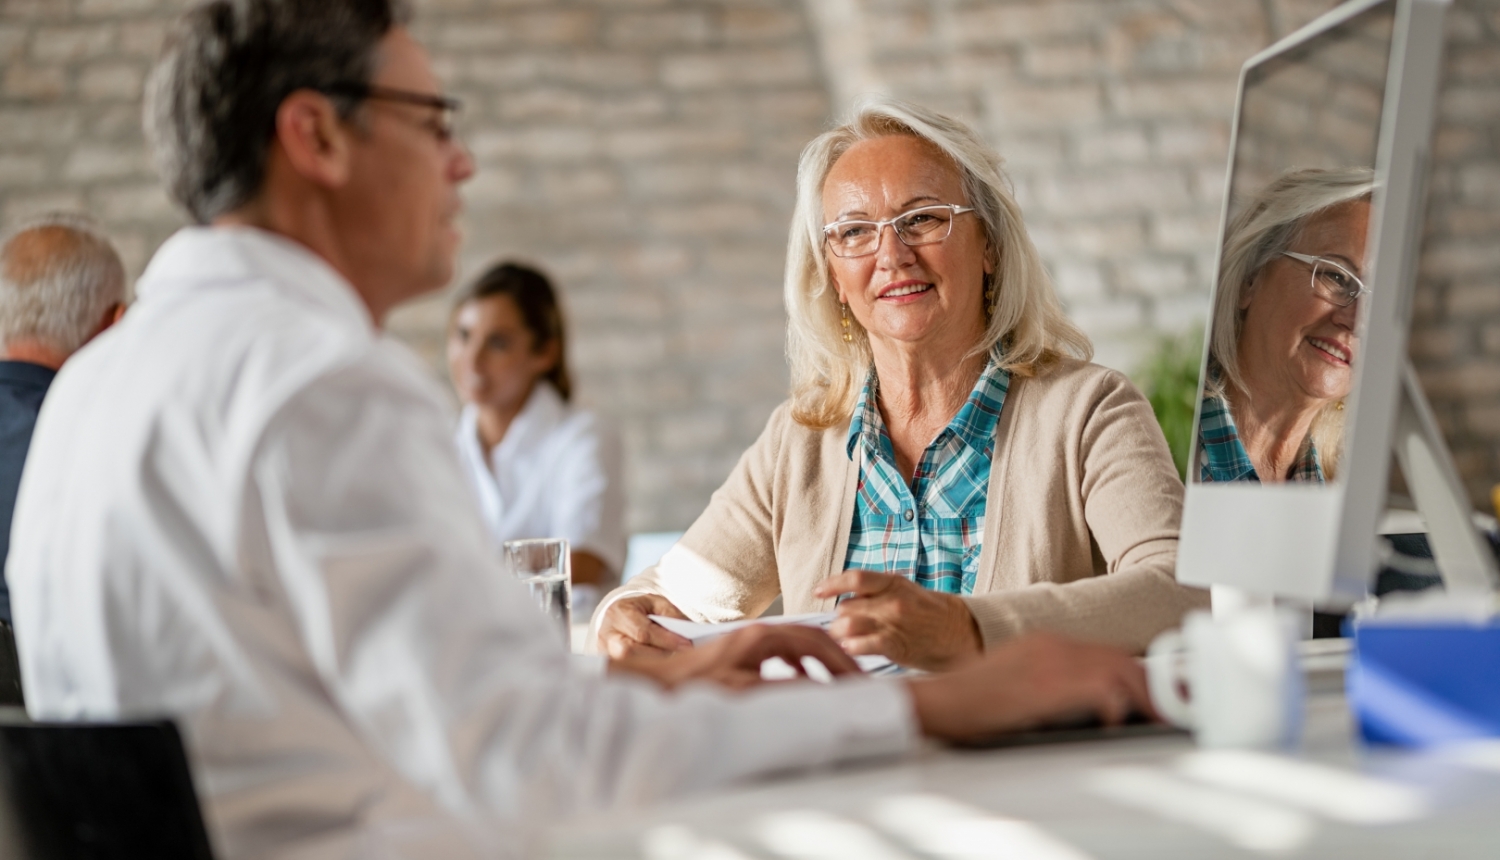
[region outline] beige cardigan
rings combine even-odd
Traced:
[[[1208,592],[1177,585],[1174,573],[1183,488],[1148,403],[1120,372],[1069,359],[1037,378],[1013,377],[997,429],[978,573],[973,595],[965,597],[988,647],[1029,629],[1044,628],[1141,652],[1158,632],[1177,625],[1187,609],[1208,606]],[[795,423],[784,403],[685,536],[659,563],[608,595],[594,621],[612,600],[629,594],[660,593],[695,620],[720,622],[758,616],[782,593],[787,614],[832,611],[835,601],[811,596],[816,583],[843,570],[853,514],[860,463],[846,454],[847,425],[816,431]]]

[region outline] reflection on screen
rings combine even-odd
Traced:
[[[1393,24],[1390,5],[1362,14],[1291,51],[1247,71],[1236,132],[1228,210],[1211,321],[1209,356],[1202,380],[1196,459],[1188,474],[1203,482],[1323,483],[1337,479],[1345,434],[1345,400],[1352,390],[1360,354],[1359,311],[1367,280],[1366,247],[1377,144]]]

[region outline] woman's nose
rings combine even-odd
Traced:
[[[884,268],[899,268],[914,259],[914,253],[911,247],[901,240],[897,233],[894,225],[883,225],[877,238],[877,263]]]
[[[1332,317],[1333,322],[1341,327],[1352,331],[1357,324],[1360,306],[1363,299],[1359,298],[1345,306],[1337,307]]]

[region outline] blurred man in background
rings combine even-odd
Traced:
[[[42,401],[55,375],[69,357],[119,318],[124,308],[126,281],[124,266],[109,240],[84,219],[67,215],[49,215],[33,221],[14,232],[0,249],[0,566],[8,553],[12,515],[21,475]],[[0,578],[0,622],[11,623],[10,589]]]

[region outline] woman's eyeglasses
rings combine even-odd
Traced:
[[[1314,293],[1324,300],[1341,307],[1348,307],[1360,298],[1370,292],[1365,286],[1361,279],[1340,263],[1328,258],[1287,251],[1282,255],[1311,266],[1311,283]]]
[[[860,257],[872,254],[878,249],[881,232],[886,225],[891,226],[900,240],[908,246],[918,246],[940,242],[950,235],[954,218],[958,215],[974,211],[973,207],[965,207],[953,204],[941,204],[918,207],[884,221],[856,220],[841,220],[825,225],[822,230],[831,253],[840,258]]]

